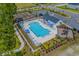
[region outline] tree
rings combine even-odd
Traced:
[[[6,3],[4,4],[0,4],[0,12],[1,10],[0,19],[0,53],[2,53],[6,51],[10,50],[14,48],[16,44],[15,45],[16,42],[14,29],[13,24],[13,16],[16,12],[16,7],[14,3],[8,4],[10,3]]]

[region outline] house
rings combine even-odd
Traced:
[[[48,23],[50,22],[53,26],[56,26],[62,23],[64,23],[59,19],[57,18],[52,15],[51,15],[47,12],[45,13],[41,14],[43,13],[40,14],[43,15],[43,20]]]
[[[43,15],[44,21],[46,21],[47,23],[49,23],[49,21],[52,22],[52,26],[56,28],[57,34],[58,36],[66,38],[64,37],[73,38],[73,34],[72,31],[70,30],[70,27],[68,27],[63,21],[49,14],[48,12]],[[68,32],[68,33],[67,32]],[[67,34],[66,33],[67,33]],[[71,34],[70,34],[71,33]],[[72,35],[71,34],[72,34]]]
[[[74,9],[78,9],[79,11],[79,3],[70,3],[69,2],[68,7]]]
[[[19,17],[21,18],[16,18],[15,21],[17,23],[21,22],[22,20],[23,22],[23,18]]]
[[[40,15],[40,13],[43,14],[43,18],[47,20],[45,21],[52,21],[52,23],[56,24],[53,26],[55,26],[60,23],[65,23],[65,26],[66,24],[69,28],[76,29],[79,33],[79,23],[78,14],[73,16],[76,16],[78,18],[74,18],[70,20],[58,18],[60,17],[56,16],[58,17],[53,16],[56,14],[52,15],[51,12],[47,12],[43,10],[44,11],[40,11],[39,13]]]

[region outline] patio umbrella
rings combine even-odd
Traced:
[[[26,34],[27,33],[30,33],[29,29],[25,29]]]
[[[48,25],[52,27],[54,23],[50,21],[48,21]]]

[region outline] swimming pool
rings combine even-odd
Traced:
[[[29,29],[38,37],[43,37],[49,34],[49,30],[44,28],[40,25],[41,24],[37,22],[33,22],[28,25],[30,25]]]

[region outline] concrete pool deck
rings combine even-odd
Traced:
[[[40,20],[44,20],[42,19],[35,19],[37,20],[27,21],[29,22],[24,21],[24,25],[23,29],[26,30],[24,29],[29,29],[30,33],[28,33],[29,35],[29,37],[37,47],[38,46],[41,44],[42,44],[47,41],[50,40],[56,36],[57,32],[56,28],[54,27],[52,27],[52,28],[40,21]],[[43,37],[37,37],[29,28],[30,25],[29,24],[34,22],[37,22],[44,28],[49,30],[50,31],[49,34]]]

